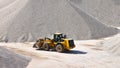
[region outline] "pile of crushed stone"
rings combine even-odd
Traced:
[[[78,6],[78,3],[86,3],[83,5],[87,5],[86,1],[72,0],[33,0],[9,0],[8,2],[3,0],[0,2],[6,4],[0,4],[0,41],[3,42],[20,42],[33,41],[37,39],[35,38],[42,37],[43,37],[56,32],[61,32],[66,34],[74,39],[78,40],[83,39],[93,39],[107,37],[115,34],[118,33],[118,30],[112,27],[105,25],[98,19],[93,15],[89,12],[82,8],[80,8],[85,6]],[[78,1],[80,2],[77,2]]]
[[[100,41],[100,45],[104,46],[103,47],[103,49],[104,49],[111,53],[112,54],[120,56],[120,33],[112,37],[108,38],[105,40],[101,42]]]
[[[31,59],[28,57],[22,55],[16,54],[15,53],[8,50],[2,47],[0,47],[0,68],[26,68]]]

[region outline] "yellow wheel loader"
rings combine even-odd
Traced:
[[[64,35],[61,33],[54,33],[52,36],[52,38],[45,37],[45,38],[38,39],[34,45],[32,46],[35,48],[42,49],[48,51],[51,49],[58,51],[56,52],[61,52],[68,51],[73,48],[75,47],[74,41],[75,40],[66,38],[66,35]]]

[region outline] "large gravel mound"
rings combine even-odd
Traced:
[[[115,26],[119,27],[120,25],[120,0],[69,0],[72,2],[76,4],[79,8],[83,9],[87,12],[91,14],[93,16],[98,19],[103,23],[109,26],[113,26],[117,27]]]
[[[120,57],[120,34],[118,34],[114,36],[101,42],[100,45],[102,45],[104,49],[111,53],[115,55],[119,55]]]
[[[66,34],[70,36],[75,39],[83,39],[100,38],[110,36],[115,34],[118,32],[117,29],[113,28],[114,27],[109,27],[101,23],[101,21],[94,16],[93,15],[82,8],[78,6],[78,3],[82,1],[78,1],[76,4],[77,0],[69,1],[70,0],[14,0],[10,0],[11,4],[6,5],[6,4],[0,6],[2,7],[0,10],[0,41],[13,42],[21,42],[30,41],[34,41],[36,38],[45,36],[49,34],[57,32],[61,32]],[[2,3],[6,3],[8,2],[4,2]]]
[[[16,54],[10,51],[9,51],[6,49],[2,47],[0,47],[0,68],[26,68],[26,67],[28,64],[30,60],[30,58]]]

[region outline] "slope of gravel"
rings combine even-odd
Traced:
[[[100,38],[105,37],[116,34],[118,31],[118,29],[117,28],[113,28],[105,25],[99,21],[100,20],[94,17],[86,11],[85,11],[76,5],[75,3],[69,2],[71,6],[75,9],[84,20],[85,22],[86,20],[86,23],[88,26],[91,32],[91,34],[92,38],[96,39],[94,38]]]
[[[103,46],[103,48],[112,54],[120,56],[120,34],[118,34],[105,40],[98,44],[100,44],[100,46]]]
[[[26,68],[29,62],[30,62],[30,58],[28,57],[23,56],[21,55],[15,54],[15,53],[8,50],[2,47],[0,47],[0,68]]]
[[[119,27],[120,25],[120,12],[119,14],[120,8],[120,0],[70,0],[71,2],[76,4],[79,8],[83,9],[87,12],[91,14],[93,16],[101,21],[101,23],[105,24],[109,26],[112,26],[117,27],[115,26]]]
[[[3,2],[7,6],[2,6],[2,8],[0,10],[0,41],[11,42],[21,42],[30,41],[34,41],[36,38],[41,37],[57,32],[61,32],[66,34],[70,36],[75,39],[83,39],[100,38],[105,37],[113,35],[117,33],[117,29],[111,28],[113,27],[108,27],[103,24],[93,16],[86,11],[78,10],[77,11],[75,5],[73,4],[77,5],[76,3],[72,2],[72,7],[71,5],[69,1],[70,0],[23,0],[13,0],[15,1],[11,0],[12,1],[8,1],[12,4],[7,5],[7,2]],[[80,0],[78,3],[81,2]],[[75,0],[76,2],[78,1],[76,0]],[[83,9],[82,7],[81,9]]]

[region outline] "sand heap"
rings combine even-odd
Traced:
[[[0,68],[26,68],[26,67],[28,64],[30,60],[30,58],[16,54],[12,52],[7,50],[7,49],[0,47]]]
[[[110,26],[115,26],[119,27],[120,25],[120,11],[119,13],[120,9],[120,0],[91,0],[93,1],[89,0],[69,0],[72,2],[76,4],[76,6],[77,6],[82,9],[83,9],[87,12],[91,14],[93,16],[98,19],[103,23]]]
[[[103,41],[100,43],[104,48],[106,50],[111,53],[115,55],[119,55],[120,57],[120,34],[118,34],[108,39]]]
[[[58,32],[62,32],[70,36],[75,39],[85,39],[98,38],[110,36],[115,34],[119,31],[117,29],[110,27],[107,26],[101,23],[98,19],[88,12],[82,8],[80,7],[75,3],[74,2],[78,0],[68,1],[70,0],[13,0],[9,0],[12,2],[8,4],[10,5],[5,4],[1,6],[0,11],[0,37],[1,41],[17,42],[34,41],[36,38],[45,36],[52,33]],[[82,1],[80,4],[83,3]]]

